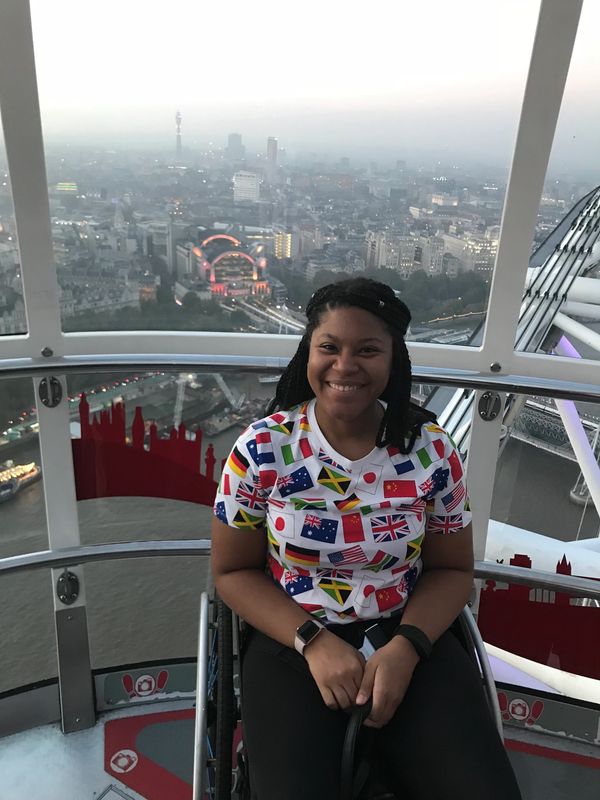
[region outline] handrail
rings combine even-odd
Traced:
[[[72,374],[90,372],[112,372],[124,370],[143,371],[154,370],[195,371],[249,372],[277,374],[284,369],[290,359],[270,356],[243,356],[204,354],[121,354],[51,357],[0,359],[0,379],[41,376],[52,374]],[[521,394],[533,394],[553,398],[595,403],[600,402],[600,385],[518,375],[498,375],[462,369],[423,367],[414,365],[412,370],[414,382],[480,390],[489,390]]]
[[[165,540],[99,544],[26,553],[0,559],[0,574],[25,571],[51,567],[55,569],[97,562],[137,558],[172,556],[209,556],[211,544],[210,539],[198,539],[196,540]]]
[[[50,567],[56,569],[95,562],[149,557],[182,556],[210,556],[211,543],[209,539],[193,539],[191,540],[165,540],[99,544],[27,553],[0,559],[0,575]],[[534,588],[561,591],[576,597],[600,599],[600,582],[589,578],[549,573],[527,568],[484,561],[475,561],[475,578],[526,585]]]

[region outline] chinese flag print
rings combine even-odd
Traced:
[[[380,612],[384,612],[393,608],[401,604],[405,598],[399,586],[395,586],[389,588],[379,589],[374,592],[378,608]]]
[[[342,523],[343,535],[345,543],[352,543],[366,540],[363,528],[363,524],[362,515],[358,512],[347,514],[341,515]]]
[[[415,498],[417,497],[417,491],[416,482],[413,480],[388,480],[384,482],[384,496],[387,498],[392,497]]]

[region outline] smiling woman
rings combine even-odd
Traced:
[[[404,340],[411,312],[387,285],[358,277],[321,288],[307,303],[307,330],[278,385],[269,416],[255,422],[239,438],[225,466],[215,501],[212,537],[212,570],[219,595],[252,627],[242,663],[244,737],[248,752],[252,789],[261,800],[280,798],[284,787],[288,800],[339,795],[339,768],[347,718],[343,711],[373,700],[365,725],[373,729],[394,794],[423,800],[445,797],[515,799],[521,797],[501,742],[486,709],[478,674],[449,629],[471,591],[473,563],[471,518],[461,462],[452,441],[431,415],[410,403],[411,368]],[[376,627],[382,646],[369,656],[364,637]],[[294,748],[289,748],[288,724],[294,718]],[[441,746],[433,745],[432,729]]]

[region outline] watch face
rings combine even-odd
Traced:
[[[320,631],[320,626],[315,622],[311,620],[308,620],[299,627],[297,631],[298,636],[303,640],[305,644],[311,641],[314,636]]]

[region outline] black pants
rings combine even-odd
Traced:
[[[379,765],[388,790],[405,800],[519,800],[521,796],[511,766],[488,709],[477,669],[453,633],[447,632],[435,644],[430,658],[417,666],[405,697],[391,721],[381,730],[369,729],[372,755]],[[348,717],[346,713],[327,709],[302,656],[254,630],[249,636],[243,659],[242,678],[244,740],[247,747],[253,793],[258,800],[338,800],[341,754]],[[364,623],[355,623],[345,626],[332,626],[332,630],[355,646],[361,645]]]

